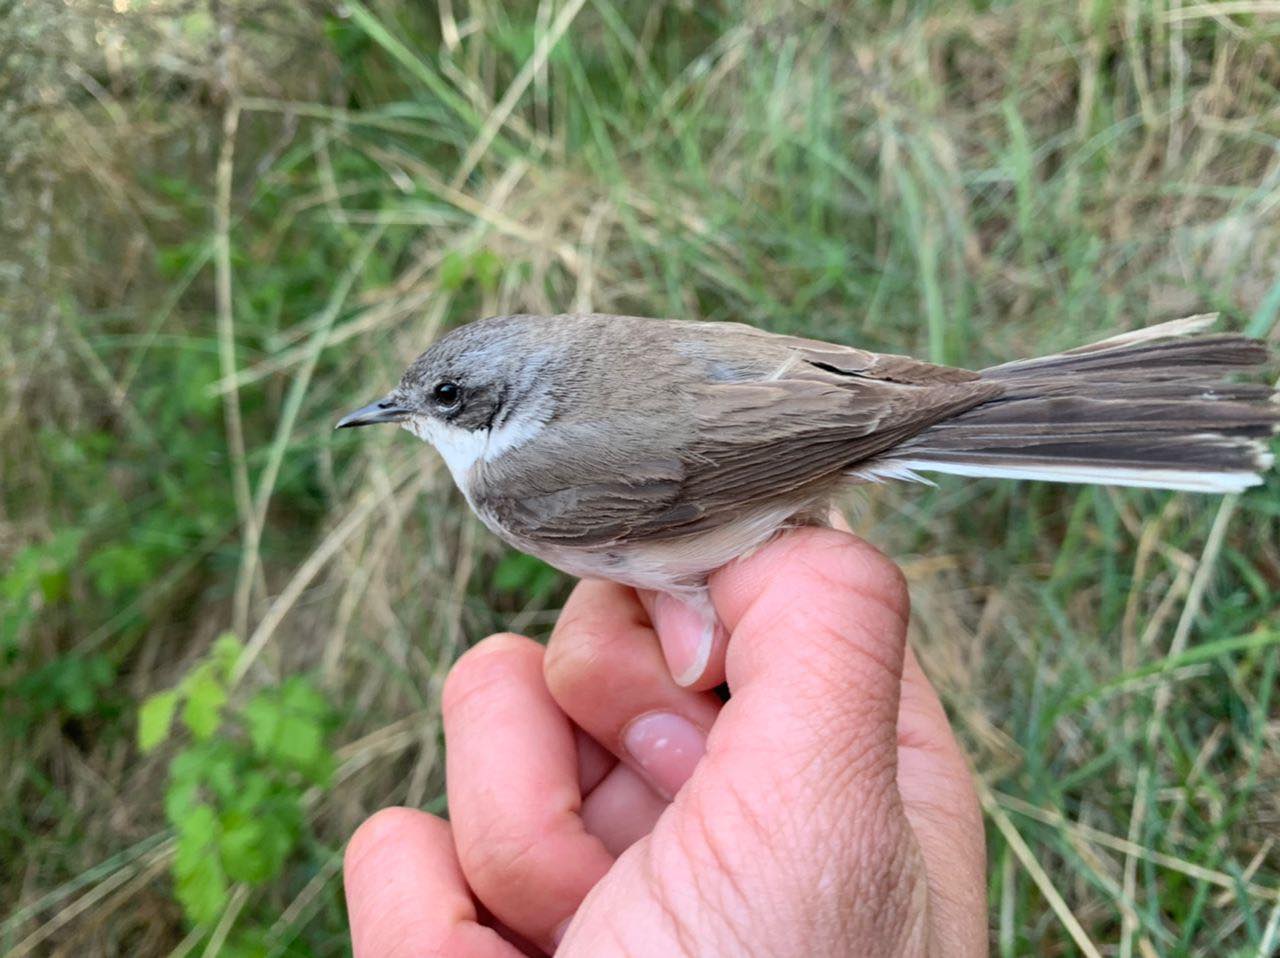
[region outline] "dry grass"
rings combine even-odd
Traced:
[[[439,804],[442,758],[435,709],[442,675],[464,644],[502,626],[544,633],[568,584],[511,560],[465,511],[436,462],[396,435],[332,434],[334,415],[379,393],[437,330],[485,313],[579,309],[737,319],[971,366],[1052,349],[1123,328],[1209,308],[1275,342],[1280,301],[1280,18],[1268,3],[854,3],[836,9],[766,2],[714,10],[679,4],[562,3],[329,6],[76,0],[19,7],[0,42],[0,207],[5,225],[0,363],[0,556],[4,556],[0,691],[6,697],[0,830],[0,948],[19,954],[213,954],[253,930],[272,954],[332,954],[345,948],[336,866],[342,842],[362,816],[387,803]],[[997,954],[1271,955],[1280,939],[1280,710],[1280,483],[1235,500],[944,480],[937,490],[888,487],[863,495],[858,528],[902,560],[913,585],[916,642],[968,745],[990,819],[992,937]],[[265,890],[235,893],[217,929],[185,928],[165,872],[173,849],[161,812],[166,756],[140,758],[132,742],[136,701],[175,682],[227,627],[248,642],[239,695],[308,671],[342,709],[337,776],[306,799],[310,837]],[[52,545],[61,532],[77,537],[61,559]]]

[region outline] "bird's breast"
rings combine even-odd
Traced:
[[[779,504],[747,512],[724,525],[682,537],[633,541],[622,540],[600,545],[574,546],[523,537],[506,528],[497,513],[486,508],[482,498],[473,503],[473,508],[488,528],[518,550],[533,555],[562,571],[578,577],[604,579],[639,588],[671,592],[702,585],[709,573],[762,545],[780,530],[796,523],[797,515],[810,515],[812,510],[807,507],[800,509],[794,504]]]

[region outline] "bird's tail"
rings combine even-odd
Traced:
[[[1267,440],[1280,429],[1280,396],[1269,384],[1229,382],[1228,376],[1268,362],[1266,344],[1240,335],[1204,333],[1217,317],[1201,316],[1161,324],[1053,355],[983,369],[982,377],[1005,386],[1004,394],[924,431],[879,459],[874,470],[880,476],[912,477],[916,471],[1211,492],[1234,492],[1259,483],[1274,460]]]

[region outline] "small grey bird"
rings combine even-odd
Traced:
[[[510,544],[574,575],[603,578],[680,597],[704,618],[708,654],[716,619],[705,590],[707,574],[789,526],[824,522],[833,496],[851,483],[897,479],[920,481],[922,471],[1226,493],[1257,484],[1273,461],[1265,440],[1280,427],[1280,406],[1268,385],[1226,381],[1224,377],[1268,361],[1265,344],[1239,335],[1203,333],[1215,317],[1192,317],[1132,332],[1067,352],[970,371],[732,324],[592,315],[490,317],[453,330],[416,359],[391,394],[340,419],[337,428],[396,422],[437,448],[470,505],[488,527]]]

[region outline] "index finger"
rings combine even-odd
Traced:
[[[443,696],[449,808],[461,865],[470,887],[497,918],[521,935],[546,947],[553,945],[556,928],[573,914],[582,900],[614,862],[601,840],[588,832],[580,814],[582,799],[574,728],[552,698],[543,678],[543,648],[525,637],[492,636],[463,655],[447,678]]]
[[[344,884],[355,958],[415,958],[428,953],[451,958],[519,958],[520,952],[491,929],[478,924],[476,909],[464,881],[448,824],[426,813],[408,808],[387,808],[370,817],[354,834],[344,855]]]

